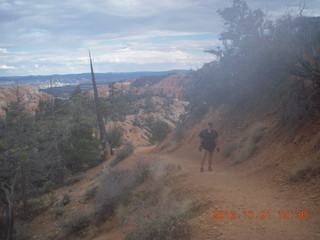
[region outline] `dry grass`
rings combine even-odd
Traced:
[[[241,151],[240,150],[234,162],[234,165],[239,164],[245,161],[251,157],[256,152],[257,148],[257,147],[254,143],[250,142],[249,141]]]
[[[291,181],[296,182],[301,180],[305,180],[306,181],[310,179],[315,176],[320,175],[320,160],[318,159],[312,159],[312,160],[304,162],[299,163],[291,172],[290,179]]]
[[[53,210],[52,212],[53,216],[53,218],[54,218],[56,219],[61,217],[62,215],[63,217],[64,212],[64,208],[60,206],[56,206]]]
[[[263,135],[263,133],[266,128],[266,127],[265,123],[259,122],[255,124],[254,124],[250,130],[249,131],[250,141],[255,144],[257,144],[261,139]]]
[[[129,195],[131,188],[131,180],[129,176],[128,172],[118,168],[114,169],[107,169],[104,173],[101,179],[96,198],[96,202],[94,216],[97,222],[102,222],[108,219],[114,212],[119,203],[125,199],[129,197]]]
[[[223,148],[221,153],[223,158],[226,159],[230,157],[237,149],[238,148],[238,144],[236,142],[232,142],[234,143],[231,143],[227,145]]]
[[[171,190],[172,182],[175,178],[181,175],[180,166],[165,161],[165,160],[155,157],[149,167],[149,174],[142,189],[137,189],[134,193],[131,203],[127,206],[121,205],[117,211],[117,216],[121,222],[131,222],[134,226],[126,231],[127,233],[124,239],[129,240],[165,239],[169,240],[174,239],[189,239],[190,231],[187,221],[189,218],[193,210],[193,201],[188,198],[183,199],[178,201],[174,191]]]
[[[107,168],[101,177],[101,179],[97,194],[96,195],[96,204],[95,208],[94,217],[98,223],[105,221],[114,214],[117,208],[121,204],[125,204],[129,202],[131,197],[131,191],[139,185],[148,177],[149,169],[148,171],[149,165],[146,163],[138,162],[135,168],[130,172],[124,170],[119,168]]]
[[[45,199],[41,197],[38,199],[33,199],[28,201],[26,212],[24,212],[23,205],[18,205],[18,210],[19,214],[16,216],[20,219],[25,221],[26,220],[31,220],[37,216],[41,215],[42,214],[47,210],[50,208],[51,204],[50,202],[43,200]]]
[[[162,240],[189,239],[190,233],[190,229],[187,221],[192,213],[192,209],[193,201],[186,199],[179,201],[175,200],[173,194],[168,187],[166,187],[157,192],[153,191],[152,194],[157,196],[157,201],[155,204],[153,200],[147,201],[153,196],[146,196],[143,201],[138,202],[134,216],[129,218],[133,221],[134,227],[129,230],[128,231],[124,239],[127,240],[142,240],[157,239]]]
[[[83,203],[87,203],[87,202],[95,197],[97,193],[98,187],[99,186],[93,186],[89,188],[85,191],[85,192],[81,198],[80,202]]]
[[[224,159],[226,159],[231,156],[234,156],[234,160],[233,165],[239,164],[245,161],[251,157],[253,156],[253,155],[256,151],[258,147],[257,145],[260,141],[263,136],[263,133],[266,128],[265,124],[260,122],[256,122],[258,123],[253,124],[251,128],[250,127],[246,134],[240,141],[231,143],[224,148],[222,152]]]
[[[137,226],[127,233],[124,240],[148,240],[152,239],[157,240],[170,240],[185,239],[189,239],[190,230],[185,217],[174,209],[168,212],[163,212],[159,209],[155,209],[153,213],[149,216],[140,217],[142,218],[138,222]]]
[[[66,193],[63,193],[62,196],[62,198],[59,203],[60,206],[65,206],[69,204],[71,200],[71,198],[72,198],[70,194]]]
[[[59,185],[59,187],[64,186],[68,186],[73,185],[78,182],[84,179],[84,174],[82,173],[78,173],[80,174],[73,175],[68,178],[63,182]]]
[[[70,238],[83,235],[88,227],[90,226],[92,220],[91,220],[90,216],[85,213],[84,213],[81,211],[77,211],[71,215],[67,221],[63,222],[61,222],[61,226],[64,230],[64,232],[66,239],[70,239]]]
[[[115,157],[110,164],[110,166],[114,167],[115,166],[120,163],[120,162],[124,160],[132,154],[134,150],[134,147],[132,143],[128,142],[126,142],[123,147],[123,148],[118,151],[120,152],[117,152]]]
[[[182,140],[184,136],[184,129],[181,123],[177,124],[177,125],[173,132],[173,140],[174,142],[178,142]]]

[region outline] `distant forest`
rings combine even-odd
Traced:
[[[63,85],[80,85],[81,87],[88,88],[92,86],[91,81],[91,77],[90,73],[82,73],[80,74],[69,74],[61,75],[57,74],[53,75],[26,76],[16,76],[0,77],[0,87],[11,87],[16,85],[17,83],[21,86],[33,86],[41,88],[41,86],[45,84],[49,89],[51,81],[53,87],[57,83],[66,83]],[[186,73],[191,72],[188,70],[173,70],[169,71],[145,72],[134,72],[112,73],[96,73],[95,76],[97,80],[97,84],[100,86],[108,84],[115,81],[122,81],[130,79],[134,79],[139,78],[145,76],[155,76],[171,74],[178,73]]]

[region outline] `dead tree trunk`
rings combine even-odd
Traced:
[[[5,239],[8,240],[13,240],[14,238],[14,199],[16,180],[16,174],[14,174],[11,181],[10,185],[6,183],[2,183],[1,186],[1,190],[5,193],[6,207],[6,211],[5,209],[6,214],[5,219]]]
[[[107,139],[107,135],[106,131],[105,126],[101,112],[100,106],[98,93],[95,79],[92,62],[90,51],[89,52],[90,63],[92,80],[94,94],[94,98],[96,111],[97,118],[99,131],[100,133],[100,139],[104,154],[104,160],[108,160],[110,156],[110,152],[109,145]]]

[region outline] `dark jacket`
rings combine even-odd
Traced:
[[[216,146],[216,138],[218,137],[218,133],[213,128],[212,132],[209,132],[208,129],[204,129],[200,132],[199,136],[201,139],[201,148],[202,148],[208,151],[214,151],[214,150]]]

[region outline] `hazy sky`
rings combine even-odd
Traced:
[[[213,56],[203,51],[217,47],[219,35],[223,28],[223,22],[217,13],[217,9],[231,6],[232,0],[63,0],[0,0],[0,76],[19,75],[34,75],[74,73],[89,72],[88,50],[90,49],[93,57],[95,72],[157,71],[175,69],[198,69],[205,63],[213,60]],[[253,9],[260,8],[271,16],[275,17],[291,11],[297,13],[303,1],[306,6],[306,14],[314,16],[320,16],[320,0],[297,1],[293,0],[247,0],[249,7]]]

